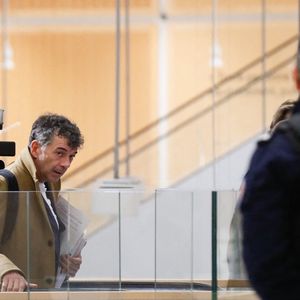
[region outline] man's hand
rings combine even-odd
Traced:
[[[3,275],[1,285],[1,292],[21,292],[25,290],[27,288],[37,288],[37,284],[29,283],[28,283],[22,275],[18,272],[14,271],[10,271]]]
[[[82,258],[81,255],[75,256],[66,255],[62,255],[60,258],[60,265],[62,269],[62,272],[67,274],[68,276],[73,277],[74,277],[79,269],[82,262]]]

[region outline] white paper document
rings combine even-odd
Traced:
[[[86,238],[85,232],[88,222],[87,217],[78,209],[73,206],[67,201],[62,197],[60,195],[58,201],[56,205],[56,210],[59,217],[61,221],[62,221],[66,228],[61,234],[61,238],[60,255],[68,254],[72,256],[78,256],[88,240]],[[65,279],[67,275],[66,273],[62,273],[61,268],[62,267],[58,267],[56,282],[55,287],[60,288]]]

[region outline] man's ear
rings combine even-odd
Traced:
[[[293,77],[295,84],[296,87],[299,92],[300,90],[300,76],[299,71],[300,71],[296,66],[295,69],[293,71]]]
[[[33,158],[38,158],[38,157],[40,154],[40,144],[35,140],[33,140],[30,145],[29,147],[30,151],[31,154]]]

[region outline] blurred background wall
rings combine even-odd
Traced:
[[[291,78],[294,65],[298,31],[298,0],[292,0],[131,0],[1,0],[1,90],[0,107],[5,109],[4,127],[0,139],[16,141],[17,153],[26,145],[31,124],[38,115],[45,112],[64,114],[77,123],[85,136],[85,144],[68,173],[63,178],[63,187],[97,187],[102,179],[114,177],[116,122],[116,103],[117,85],[116,74],[117,52],[116,45],[117,7],[120,13],[120,42],[119,46],[120,71],[118,88],[120,92],[118,177],[137,177],[148,187],[170,187],[196,172],[214,164],[216,160],[237,149],[250,139],[265,131],[277,106],[286,99],[298,97]],[[209,173],[211,185],[217,185],[216,170]],[[228,181],[226,188],[236,187],[236,182]],[[15,158],[5,158],[6,165]],[[196,186],[207,188],[198,181]],[[230,164],[235,165],[236,161],[232,160]]]

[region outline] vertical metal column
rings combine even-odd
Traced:
[[[116,0],[115,4],[116,6],[116,24],[115,47],[115,54],[116,58],[115,67],[115,134],[114,161],[114,179],[118,179],[119,177],[119,130],[120,124],[119,126],[120,110],[120,37],[121,39],[120,32],[120,0]]]
[[[6,49],[8,41],[7,22],[9,0],[2,0],[2,4],[1,25],[1,33],[2,41],[1,45],[2,49],[2,57],[1,68],[2,78],[1,85],[2,89],[1,96],[1,107],[5,109],[7,102],[7,68],[5,67],[5,63],[7,59],[6,54]]]
[[[298,34],[300,34],[300,0],[298,0]]]
[[[261,18],[262,28],[261,41],[262,45],[261,49],[262,53],[262,81],[262,129],[264,133],[266,130],[266,75],[266,25],[266,2],[265,0],[261,0],[262,12],[262,20]]]
[[[296,57],[296,63],[294,72],[297,72],[299,75],[300,61],[300,42],[299,38],[300,34],[300,0],[298,0],[298,39]],[[296,81],[295,84],[296,85],[297,85]],[[293,75],[296,76],[296,74]]]
[[[213,62],[211,71],[212,73],[212,84],[213,88],[212,93],[212,160],[213,176],[212,180],[213,184],[213,189],[215,189],[216,185],[216,151],[215,142],[216,138],[215,119],[215,113],[216,93],[215,89],[216,81],[216,71],[215,66]],[[212,0],[212,42],[211,46],[212,50],[212,61],[214,62],[216,53],[215,54],[216,44],[216,18],[217,4],[217,0]]]
[[[126,165],[126,176],[129,177],[130,175],[130,117],[131,119],[130,110],[130,0],[125,0],[125,66],[126,94],[126,122],[125,126],[126,128],[126,157],[125,161]]]
[[[158,74],[157,78],[158,94],[158,117],[165,119],[158,124],[158,132],[159,136],[164,136],[168,131],[168,121],[164,118],[168,113],[169,108],[168,81],[168,38],[167,17],[168,19],[167,10],[167,0],[159,0],[159,10],[158,33]],[[168,184],[168,163],[169,165],[168,156],[168,142],[166,139],[162,139],[158,145],[158,164],[159,172],[158,170],[159,183],[162,188]]]

